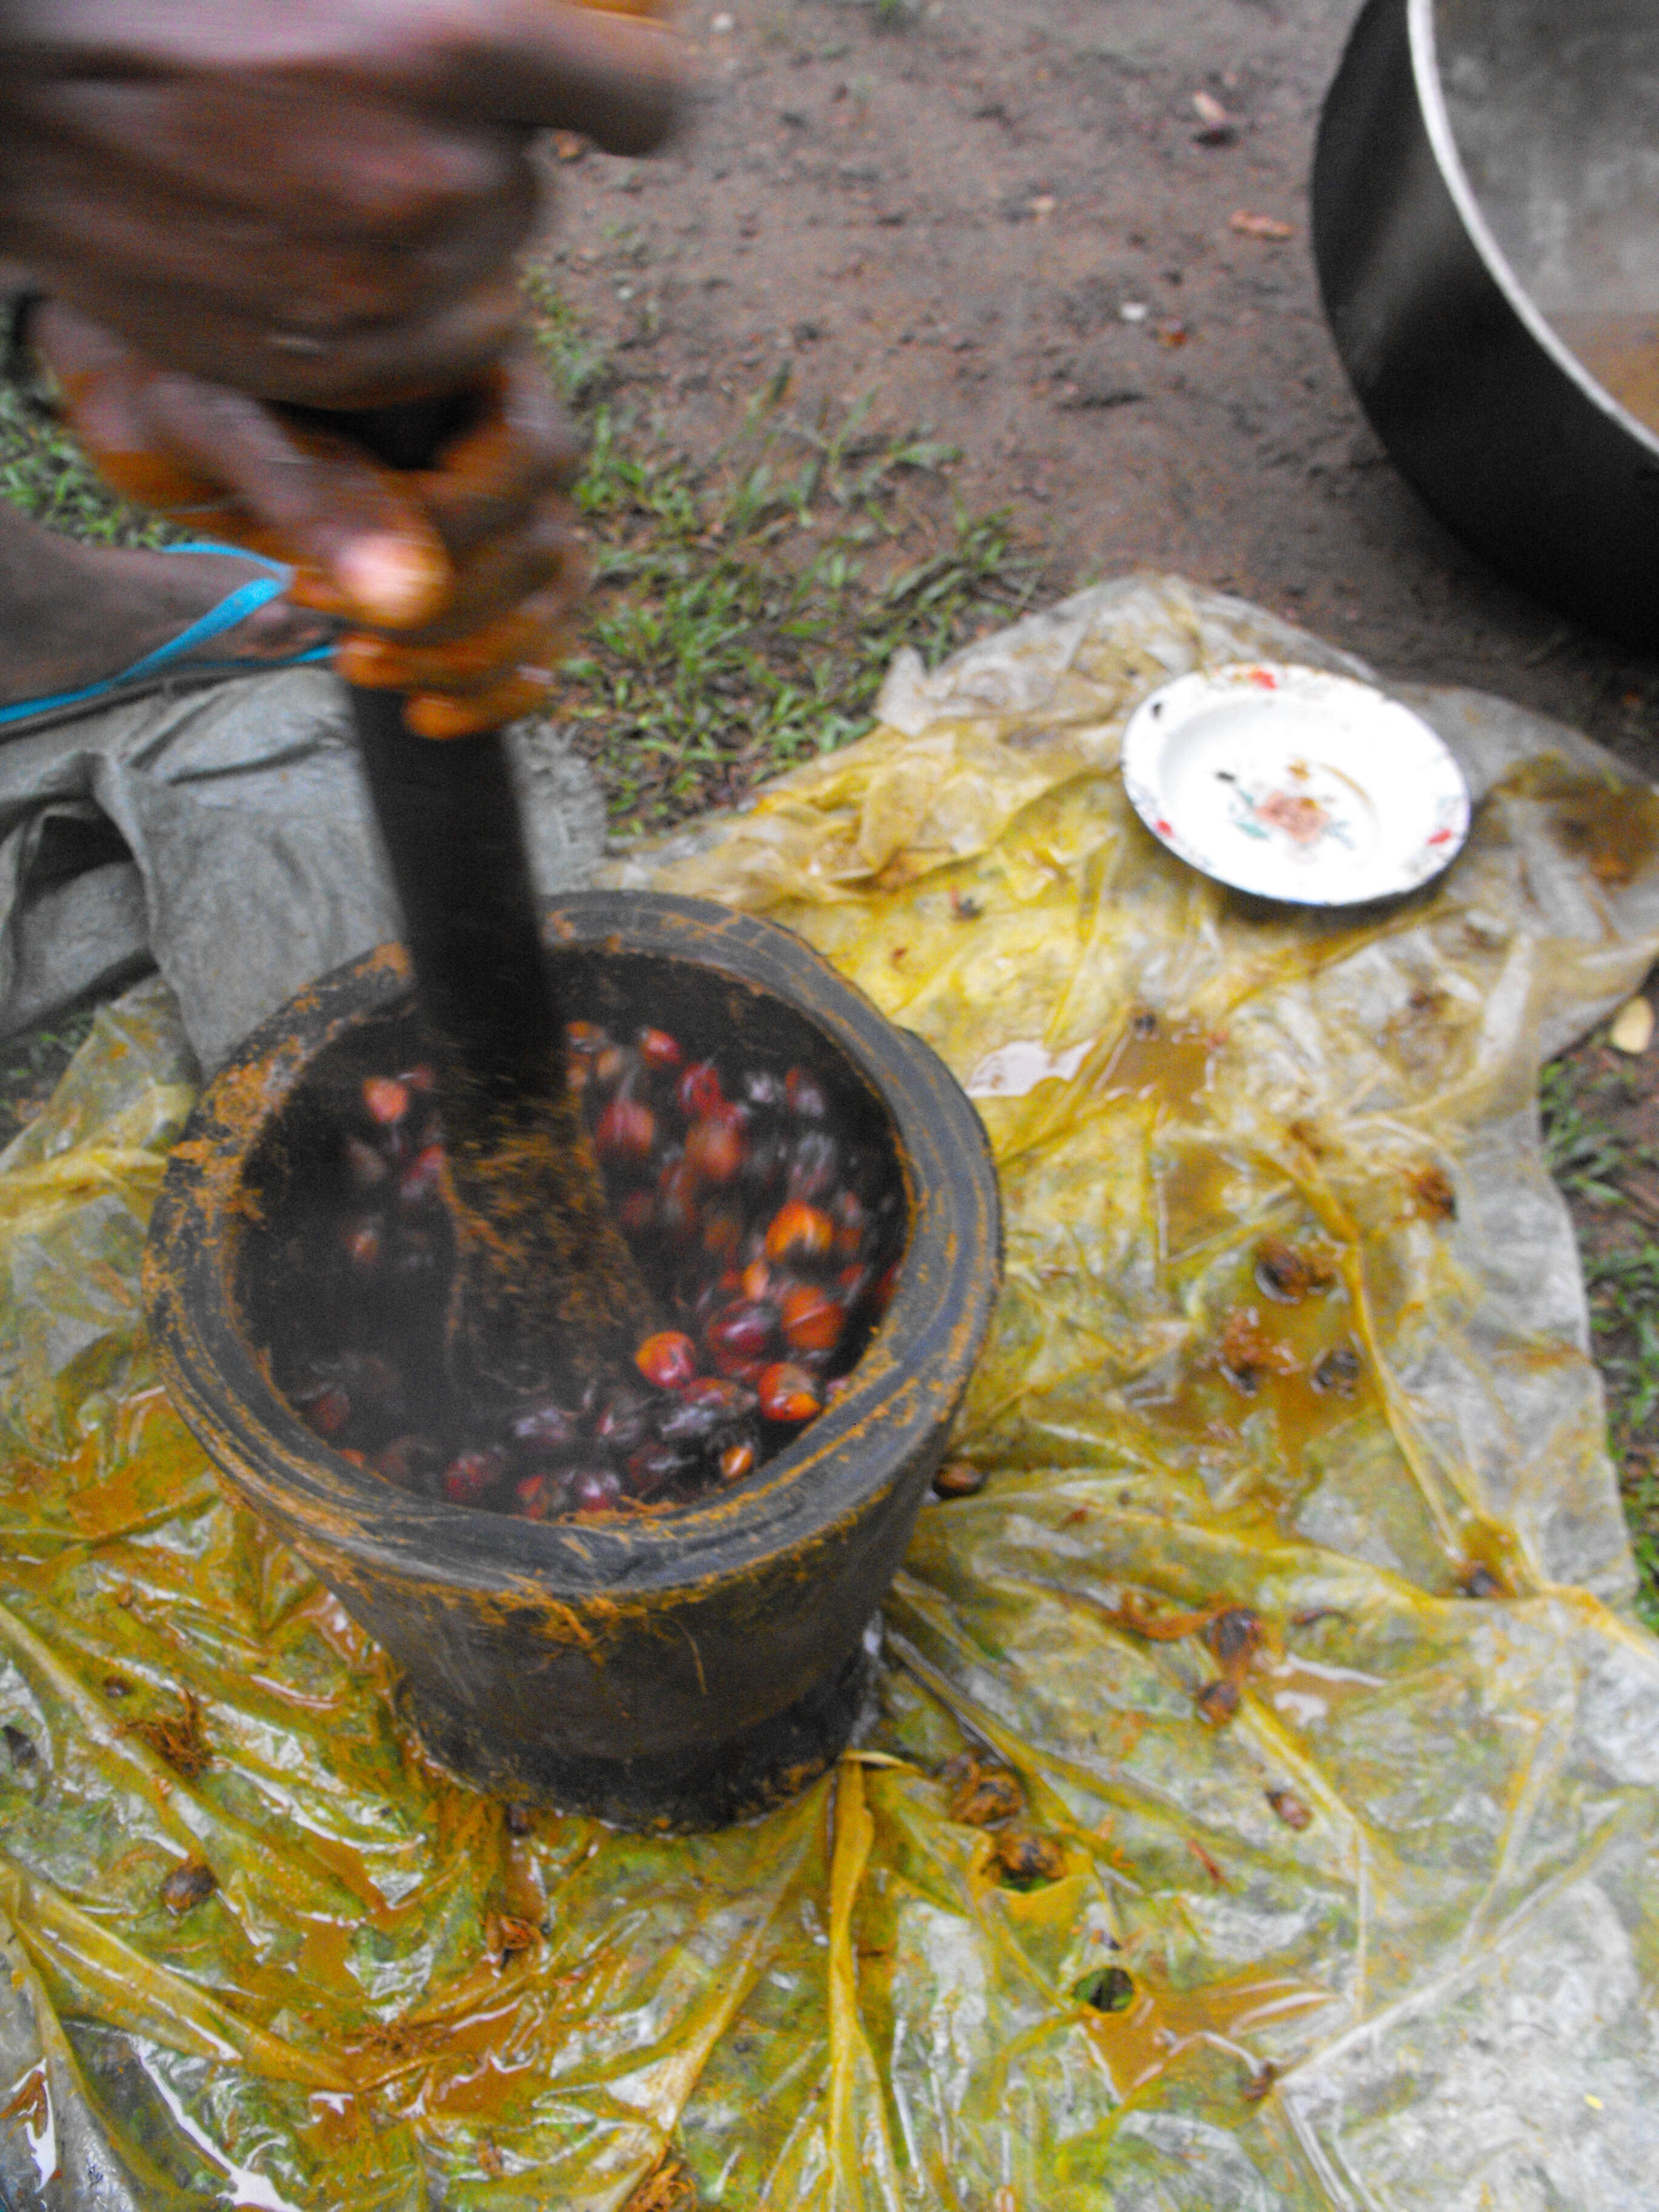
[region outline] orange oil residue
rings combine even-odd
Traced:
[[[1200,2041],[1212,2039],[1231,2040],[1272,2020],[1337,2001],[1334,1993],[1286,1976],[1247,1976],[1185,1991],[1149,1986],[1136,1977],[1136,1994],[1121,2014],[1085,2013],[1088,2027],[1109,2069],[1118,2095],[1126,2098],[1155,2081],[1181,2053]]]
[[[447,1992],[443,2012],[376,2027],[348,2039],[343,2053],[349,2071],[366,2091],[401,2117],[453,2121],[466,2118],[500,2118],[545,2064],[534,2032],[526,2033],[526,1999],[537,2009],[522,1971],[511,1962],[502,1972],[489,1965]]]
[[[1157,1193],[1162,1253],[1166,1266],[1200,1248],[1209,1246],[1237,1228],[1239,1209],[1233,1192],[1239,1181],[1239,1164],[1222,1148],[1195,1143],[1166,1147],[1158,1160]]]
[[[354,1924],[310,1917],[303,1922],[299,1951],[293,1970],[312,1987],[333,1989],[349,1999],[360,1996],[359,1986],[350,1964],[351,1948],[357,1931]],[[314,1848],[316,1838],[307,1838]]]
[[[159,1384],[121,1401],[114,1437],[89,1437],[60,1470],[69,1514],[81,1535],[94,1542],[119,1536],[188,1503],[190,1492],[200,1489],[206,1497],[210,1480],[201,1454]]]
[[[1113,1046],[1092,1087],[1101,1099],[1139,1098],[1170,1109],[1189,1106],[1206,1086],[1215,1056],[1224,1041],[1200,1024],[1191,1022],[1167,1023],[1148,1009],[1133,1013]]]
[[[1613,889],[1631,882],[1646,869],[1659,848],[1659,795],[1638,781],[1583,772],[1559,759],[1548,757],[1527,763],[1502,780],[1498,788],[1504,793],[1544,804],[1551,809],[1550,827],[1556,843],[1571,858],[1583,861],[1593,878]]]
[[[1176,1384],[1160,1396],[1135,1398],[1136,1411],[1157,1428],[1204,1447],[1224,1448],[1247,1420],[1267,1419],[1276,1442],[1287,1492],[1300,1486],[1308,1449],[1329,1432],[1378,1404],[1373,1370],[1353,1324],[1351,1299],[1334,1248],[1317,1238],[1265,1237],[1242,1250],[1234,1297],[1218,1310],[1212,1325],[1190,1342]],[[1292,1261],[1303,1263],[1299,1278],[1291,1269]]]

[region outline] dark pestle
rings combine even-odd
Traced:
[[[434,741],[407,729],[400,694],[353,688],[357,744],[400,909],[445,1128],[459,1253],[448,1336],[456,1386],[474,1401],[502,1403],[623,1366],[655,1323],[649,1297],[607,1206],[600,1173],[564,1067],[564,1027],[542,944],[515,789],[501,732]],[[410,470],[426,465],[466,422],[469,404],[465,398],[420,402],[333,419],[387,465]]]

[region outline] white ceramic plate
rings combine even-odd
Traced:
[[[1469,793],[1454,757],[1427,723],[1371,686],[1308,667],[1257,662],[1183,677],[1154,692],[1134,711],[1123,738],[1122,771],[1128,798],[1153,835],[1190,865],[1232,886],[1268,898],[1317,905],[1351,905],[1414,890],[1443,868],[1463,845],[1469,823]]]

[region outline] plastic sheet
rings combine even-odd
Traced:
[[[347,691],[330,671],[301,667],[85,710],[7,738],[0,748],[0,1035],[47,1020],[82,996],[158,967],[176,995],[184,1024],[204,1067],[216,1068],[246,1033],[317,975],[385,940],[397,917],[355,750]],[[570,887],[594,864],[603,842],[605,804],[590,770],[552,726],[534,717],[514,726],[508,742],[530,837],[532,876],[544,892]]]
[[[976,1497],[929,1504],[886,1611],[879,1712],[837,1774],[762,1824],[673,1843],[500,1806],[446,1782],[393,1724],[378,1656],[295,1562],[224,1498],[152,1383],[133,1298],[137,1243],[188,1074],[177,1017],[155,983],[106,1012],[48,1112],[0,1161],[0,1358],[9,1445],[0,1480],[0,1885],[12,1978],[0,1990],[0,2185],[13,2207],[468,2208],[714,2205],[835,2212],[1269,2212],[1269,2208],[1626,2208],[1651,2202],[1659,2145],[1659,1651],[1622,1610],[1632,1586],[1569,1222],[1541,1167],[1534,1093],[1539,1060],[1636,984],[1659,948],[1658,805],[1575,736],[1470,694],[1422,698],[1484,794],[1469,849],[1440,885],[1400,907],[1328,919],[1254,906],[1188,874],[1134,823],[1112,772],[1126,711],[1169,671],[1245,654],[1345,660],[1238,604],[1147,580],[1089,592],[925,676],[901,663],[874,735],[616,873],[763,906],[811,938],[969,1082],[995,1139],[1007,1201],[1009,1288],[957,1441],[990,1480]]]

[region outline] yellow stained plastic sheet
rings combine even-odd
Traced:
[[[428,1767],[392,1718],[380,1658],[298,1563],[225,1497],[155,1385],[135,1298],[142,1231],[191,1080],[177,1017],[155,983],[106,1011],[48,1111],[0,1160],[1,1893],[9,1977],[0,1982],[0,2189],[16,2212],[230,2205],[361,2212],[704,2204],[820,2212],[1264,2212],[1316,2207],[1620,2212],[1653,2203],[1659,2166],[1659,1650],[1623,1610],[1632,1588],[1569,1222],[1541,1164],[1534,1089],[1540,1060],[1633,988],[1659,950],[1659,806],[1574,735],[1472,694],[1423,695],[1482,799],[1468,849],[1440,884],[1389,909],[1324,918],[1235,899],[1164,854],[1132,817],[1114,771],[1124,716],[1152,684],[1190,665],[1268,655],[1353,665],[1241,605],[1145,579],[1091,592],[923,674],[896,666],[877,732],[612,875],[728,898],[789,922],[944,1055],[977,1095],[1001,1165],[1008,1289],[957,1442],[989,1480],[977,1497],[928,1504],[886,1612],[878,1711],[839,1772],[766,1821],[708,1838],[647,1840],[473,1796]]]

